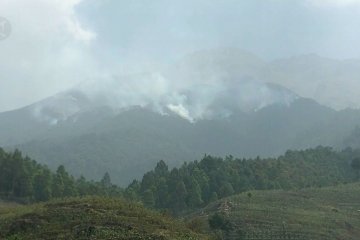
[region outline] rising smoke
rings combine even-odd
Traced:
[[[235,53],[229,50],[217,50],[212,52],[206,51],[192,55],[160,72],[122,75],[103,76],[99,79],[95,79],[79,85],[69,92],[62,93],[38,104],[34,108],[34,116],[39,119],[49,121],[53,124],[61,120],[65,120],[70,116],[95,107],[106,106],[117,111],[137,106],[162,114],[174,113],[191,122],[195,122],[199,120],[229,117],[234,113],[238,111],[246,112],[258,110],[272,104],[279,104],[288,105],[298,96],[282,87],[267,82],[259,78],[260,69],[263,65],[255,58],[240,52]],[[49,109],[52,109],[53,113],[49,115]]]

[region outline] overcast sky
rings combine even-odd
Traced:
[[[189,0],[16,0],[0,0],[0,16],[8,19],[12,27],[11,36],[4,40],[0,40],[0,111],[11,110],[28,104],[68,88],[78,83],[125,71],[135,71],[139,69],[148,69],[153,66],[171,63],[185,55],[197,50],[224,47],[235,47],[250,51],[266,59],[271,59],[309,53],[316,53],[322,56],[334,58],[360,58],[360,0]]]

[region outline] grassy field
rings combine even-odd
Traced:
[[[117,199],[95,198],[87,198],[83,199],[71,199],[40,204],[24,206],[13,204],[0,203],[0,239],[14,240],[17,239],[67,239],[144,239],[148,240],[169,239],[182,239],[186,240],[197,239],[209,239],[205,236],[194,233],[181,222],[155,212],[148,210],[137,204],[130,203]]]
[[[295,191],[255,191],[247,192],[221,200],[209,205],[204,209],[191,216],[192,222],[203,222],[202,226],[206,226],[205,222],[215,213],[218,213],[226,219],[230,221],[232,229],[223,235],[225,239],[282,239],[305,240],[360,240],[360,183],[324,188],[317,188]]]
[[[210,239],[205,235],[195,233],[190,229],[202,229],[206,232],[210,232],[207,219],[217,212],[230,222],[231,230],[222,233],[223,239],[262,240],[283,240],[287,239],[298,240],[360,240],[360,183],[324,188],[316,188],[294,191],[251,191],[220,200],[191,215],[188,226],[181,222],[153,211],[145,209],[140,205],[127,202],[119,199],[99,198],[76,198],[26,206],[17,204],[0,202],[0,239],[12,240],[17,239],[144,239],[150,240],[173,239]]]

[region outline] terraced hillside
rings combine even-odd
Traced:
[[[170,218],[146,209],[139,205],[125,202],[121,200],[98,198],[88,198],[84,199],[72,199],[61,201],[53,201],[49,203],[25,206],[0,203],[0,239],[12,240],[33,239],[64,239],[68,240],[75,239],[143,239],[152,240],[179,239],[190,240],[194,239],[204,240],[209,238],[194,233],[183,224]]]
[[[360,239],[360,183],[354,183],[335,187],[321,188],[320,189],[314,188],[305,190],[293,191],[255,191],[247,192],[218,201],[210,205],[198,213],[198,217],[193,217],[198,221],[206,221],[217,213],[223,218],[229,221],[229,230],[223,232],[225,239],[260,240],[278,240],[282,239],[303,240],[356,240]]]

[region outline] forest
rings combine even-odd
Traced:
[[[23,157],[21,151],[7,152],[0,148],[0,190],[1,198],[24,203],[45,201],[55,198],[60,198],[95,195],[102,196],[123,197],[129,200],[143,203],[147,207],[155,209],[166,210],[175,215],[203,207],[212,202],[228,196],[252,190],[270,190],[274,189],[293,190],[314,187],[324,187],[353,182],[359,180],[360,164],[360,151],[349,148],[342,151],[336,151],[329,147],[320,147],[299,151],[288,151],[282,156],[275,158],[238,159],[231,156],[223,158],[206,155],[199,161],[187,162],[177,168],[170,169],[163,160],[159,161],[153,170],[146,173],[140,181],[135,180],[124,189],[112,184],[110,175],[106,172],[100,181],[88,181],[83,176],[76,179],[65,170],[64,166],[59,166],[55,172],[51,171],[47,166],[39,164],[27,156]]]
[[[16,150],[13,152],[6,152],[0,148],[0,198],[4,200],[8,200],[26,203],[42,201],[46,201],[55,198],[59,198],[81,196],[89,195],[110,196],[120,196],[122,192],[120,188],[112,184],[109,174],[105,173],[103,178],[98,182],[92,181],[88,181],[83,177],[76,179],[68,173],[62,165],[57,168],[56,172],[52,172],[47,166],[38,164],[35,160],[33,160],[26,156],[24,157],[20,151]]]
[[[173,213],[178,214],[205,206],[211,202],[231,195],[252,190],[269,190],[273,189],[294,190],[313,187],[321,187],[330,186],[357,181],[359,177],[360,165],[360,151],[349,148],[338,152],[329,147],[320,147],[301,151],[287,151],[282,157],[265,159],[259,157],[252,159],[237,159],[232,156],[222,158],[205,155],[201,161],[185,163],[180,167],[170,170],[164,161],[158,162],[154,170],[147,172],[140,181],[135,180],[125,189],[125,196],[130,199],[140,200],[148,207],[159,209],[167,209]]]

